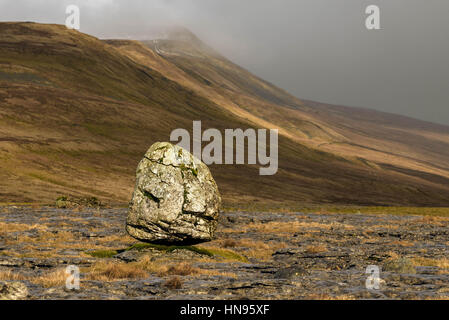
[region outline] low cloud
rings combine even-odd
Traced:
[[[366,0],[250,0],[246,1],[228,0],[67,0],[0,0],[0,21],[32,21],[63,24],[65,20],[65,7],[70,4],[77,4],[81,10],[81,31],[103,38],[123,38],[146,39],[154,26],[179,25],[187,27],[226,56],[258,75],[302,98],[332,103],[367,107],[442,123],[449,124],[449,44],[447,40],[449,3],[445,0],[398,0],[394,1]],[[366,6],[376,4],[381,7],[381,31],[367,31],[364,23]]]

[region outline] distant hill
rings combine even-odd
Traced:
[[[110,203],[125,203],[129,201],[134,184],[136,165],[150,145],[157,141],[167,141],[172,130],[178,128],[192,128],[192,120],[202,120],[204,128],[280,128],[279,171],[276,176],[258,176],[258,165],[213,165],[211,169],[226,203],[299,204],[327,203],[340,204],[449,206],[449,127],[370,110],[329,105],[298,99],[229,61],[185,29],[169,32],[160,38],[141,42],[124,40],[101,40],[60,26],[29,23],[0,23],[0,202],[48,202],[63,194],[78,196],[96,196]]]

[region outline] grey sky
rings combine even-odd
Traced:
[[[449,125],[449,1],[444,0],[221,0],[46,0],[0,0],[0,21],[32,21],[64,24],[65,18],[65,5],[78,4],[81,10],[81,31],[103,38],[128,38],[144,39],[152,27],[162,25],[180,25],[188,28],[227,57],[265,79],[287,90],[300,98],[338,104],[367,107],[384,111],[403,114]],[[381,7],[381,31],[369,31],[364,27],[365,9],[370,3]]]

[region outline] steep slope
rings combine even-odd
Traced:
[[[171,39],[169,33],[166,39],[146,41],[147,51],[139,42],[109,42],[131,58],[143,64],[149,65],[173,80],[187,86],[196,92],[241,117],[248,119],[256,125],[278,127],[283,135],[308,146],[331,152],[355,161],[361,156],[366,160],[401,167],[407,167],[433,174],[449,177],[447,163],[449,163],[449,131],[447,127],[394,115],[362,109],[327,105],[309,101],[302,101],[258,78],[209,49],[195,37],[184,30],[188,35]],[[188,43],[180,39],[195,39]]]
[[[58,192],[65,193],[71,192],[98,195],[113,200],[125,201],[129,196],[136,164],[145,149],[157,139],[167,139],[171,128],[191,126],[190,118],[202,114],[206,117],[223,119],[229,121],[221,110],[208,101],[185,89],[156,72],[136,64],[95,38],[69,30],[62,26],[24,23],[1,23],[0,28],[0,109],[1,173],[0,196],[3,201],[24,201],[53,199]]]
[[[283,135],[297,142],[315,149],[329,152],[347,159],[352,162],[417,177],[430,183],[441,184],[449,177],[449,127],[429,123],[395,115],[363,109],[328,105],[310,101],[302,101],[258,78],[224,58],[200,42],[196,37],[184,29],[172,36],[168,32],[164,38],[143,42],[149,50],[145,50],[138,42],[119,43],[111,41],[120,51],[141,63],[151,65],[171,79],[191,88],[201,95],[207,97],[236,115],[245,117],[256,125],[268,126],[280,128]],[[149,61],[165,61],[154,65]],[[180,33],[185,33],[181,38]],[[139,51],[139,56],[134,54]]]
[[[325,118],[314,119],[313,108],[237,67],[237,76],[232,64],[204,45],[178,34],[176,40],[167,40],[167,45],[150,48],[139,43],[124,41],[103,41],[60,26],[29,23],[0,23],[0,202],[51,201],[61,194],[97,196],[110,202],[126,203],[130,199],[137,164],[149,146],[155,142],[168,140],[171,131],[177,128],[192,128],[192,120],[202,120],[204,129],[279,127],[283,133],[279,142],[279,172],[274,176],[258,176],[258,165],[225,166],[221,165],[212,166],[211,170],[227,203],[271,202],[286,205],[290,203],[324,203],[435,205],[449,205],[448,182],[443,175],[427,176],[406,171],[379,167],[364,161],[354,161],[333,151],[324,153],[315,144],[342,137],[349,129],[327,124]],[[198,58],[193,50],[199,50],[204,57]],[[442,132],[439,138],[443,144],[446,136]],[[188,67],[189,59],[194,59],[195,65]],[[288,127],[299,123],[299,129]]]

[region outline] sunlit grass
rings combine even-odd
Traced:
[[[325,213],[348,214],[379,214],[402,215],[415,215],[426,216],[449,217],[449,207],[408,207],[386,206],[339,206],[325,205],[297,206],[293,205],[289,206],[283,206],[260,204],[255,204],[253,205],[242,206],[230,205],[224,206],[223,211],[228,212],[238,211],[251,212],[269,212],[290,213],[294,212],[313,213]]]

